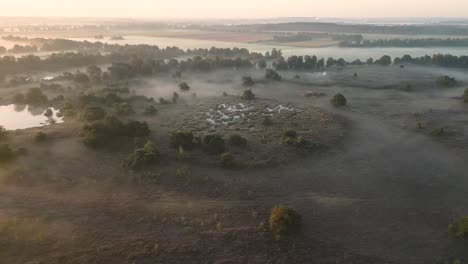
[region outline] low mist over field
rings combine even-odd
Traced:
[[[31,263],[134,263],[201,263],[224,264],[251,263],[416,264],[468,264],[468,177],[468,18],[464,13],[468,5],[459,1],[312,1],[293,0],[288,2],[248,1],[87,1],[82,2],[7,0],[0,10],[0,263],[16,264]]]

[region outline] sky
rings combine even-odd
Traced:
[[[262,18],[287,17],[429,17],[468,17],[468,0],[0,0],[0,16],[79,17],[111,17],[134,18]]]

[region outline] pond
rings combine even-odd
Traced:
[[[12,104],[10,105],[0,106],[0,126],[2,126],[8,130],[13,130],[30,128],[35,127],[40,127],[57,123],[62,123],[64,118],[57,115],[59,111],[53,108],[36,107],[32,106],[24,105],[16,105]],[[44,116],[48,108],[52,111],[52,115],[50,117]]]

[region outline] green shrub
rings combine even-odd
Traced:
[[[111,116],[106,118],[103,120],[95,121],[87,124],[82,128],[81,136],[85,145],[92,147],[100,147],[105,145],[112,141],[117,137],[145,137],[149,135],[150,131],[148,126],[146,122],[130,121],[125,124],[121,122],[118,118]]]
[[[234,155],[228,152],[226,153],[221,154],[220,158],[221,160],[221,164],[223,167],[230,168],[235,166],[236,164],[235,158]]]
[[[150,134],[150,130],[148,124],[145,122],[134,121],[130,121],[124,125],[124,131],[123,136],[134,137],[145,137],[149,135]]]
[[[158,111],[154,106],[150,105],[146,107],[145,108],[143,114],[146,115],[155,115],[159,112]]]
[[[190,90],[190,86],[185,82],[181,83],[178,85],[178,86],[181,91],[185,92]]]
[[[126,163],[127,168],[131,169],[132,170],[137,170],[141,169],[146,166],[156,163],[158,160],[159,153],[156,147],[152,142],[148,141],[144,146],[143,148],[137,149],[128,157],[127,164]]]
[[[297,136],[297,132],[294,130],[290,129],[283,132],[283,138],[291,138],[295,139]]]
[[[251,100],[255,99],[255,95],[250,88],[249,90],[245,90],[242,95],[241,98],[247,100]]]
[[[243,86],[248,87],[253,86],[255,83],[252,78],[253,77],[248,76],[244,76],[243,78],[242,76],[242,80]]]
[[[431,133],[432,136],[441,136],[445,134],[445,132],[444,128],[436,128],[432,130]]]
[[[225,141],[222,136],[214,134],[212,135],[208,135],[204,136],[203,141],[203,149],[207,152],[211,154],[220,154],[224,152],[225,150]]]
[[[273,234],[277,240],[283,239],[284,237],[292,235],[300,231],[302,226],[302,216],[294,210],[290,208],[283,206],[275,206],[271,211],[269,220],[270,230]]]
[[[172,101],[174,104],[177,103],[178,100],[180,96],[179,95],[177,92],[173,92]]]
[[[444,76],[439,77],[436,81],[436,85],[440,87],[453,87],[457,85],[457,82],[455,78],[444,75]]]
[[[281,81],[282,79],[281,75],[278,74],[275,70],[271,69],[267,69],[266,71],[265,78],[268,79],[276,81]]]
[[[464,238],[462,239],[468,238],[468,216],[465,216],[460,218],[454,223],[449,225],[448,230],[450,234],[458,238]]]
[[[159,103],[162,104],[169,104],[171,103],[167,100],[161,97],[160,99],[159,97]]]
[[[0,162],[6,162],[11,160],[15,158],[15,156],[14,152],[10,147],[9,145],[5,144],[0,144]]]
[[[38,142],[43,142],[47,141],[48,137],[46,133],[42,132],[37,132],[35,136],[35,141]]]
[[[238,134],[233,134],[229,136],[228,142],[229,144],[235,146],[241,147],[245,147],[247,144],[247,140],[245,138]]]
[[[336,107],[345,106],[347,103],[347,99],[341,93],[337,93],[339,94],[334,95],[331,100],[331,104]]]
[[[464,93],[463,98],[465,103],[468,103],[468,89],[467,87],[464,91]]]
[[[25,104],[26,102],[25,95],[21,93],[18,93],[14,95],[12,99],[13,103],[18,104]]]
[[[265,126],[271,126],[273,123],[273,121],[272,121],[270,116],[264,116],[262,121],[262,125]]]
[[[121,103],[115,103],[113,106],[116,115],[123,116],[135,114],[135,112],[130,104],[129,104],[125,102]]]
[[[103,120],[106,115],[106,113],[104,109],[98,106],[90,106],[86,107],[82,115],[82,117],[85,121],[90,122],[98,120]]]
[[[52,109],[48,108],[44,113],[44,117],[45,116],[49,118],[53,116],[53,112]]]
[[[7,131],[4,127],[0,125],[0,140],[2,140],[6,138],[7,138]]]
[[[48,100],[47,96],[43,94],[42,90],[38,88],[30,88],[26,93],[24,97],[24,103],[32,105],[42,105],[47,103],[49,101]]]
[[[170,137],[170,147],[174,148],[178,148],[181,147],[185,150],[189,150],[193,149],[194,145],[194,136],[192,132],[190,131],[181,131],[177,132],[173,132]]]

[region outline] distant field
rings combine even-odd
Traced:
[[[33,37],[56,38],[92,38],[97,35],[102,35],[106,38],[116,35],[127,36],[134,35],[142,36],[155,37],[178,38],[184,39],[207,40],[216,41],[233,42],[246,43],[270,40],[273,38],[273,34],[267,33],[237,32],[221,32],[211,31],[189,30],[157,30],[153,31],[130,31],[108,32],[93,32],[87,31],[88,32],[77,31],[46,31],[39,33],[32,34],[26,33],[6,33],[2,35],[12,35]]]
[[[240,32],[222,32],[204,31],[200,31],[189,30],[185,31],[166,31],[150,32],[142,33],[142,35],[160,37],[171,37],[188,39],[207,40],[217,41],[236,42],[244,43],[253,42],[263,41],[272,39],[273,35],[268,33],[262,33]]]
[[[327,38],[328,39],[318,39],[305,41],[289,42],[274,42],[272,41],[262,42],[262,44],[271,45],[287,46],[292,47],[313,48],[327,47],[334,46],[338,45],[340,41],[338,41]]]

